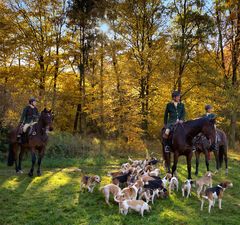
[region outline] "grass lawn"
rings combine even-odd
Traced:
[[[217,204],[208,215],[208,203],[206,202],[203,212],[200,211],[200,202],[197,197],[195,191],[189,199],[182,198],[181,191],[172,194],[168,199],[162,200],[157,200],[152,207],[152,211],[148,213],[142,218],[139,214],[132,212],[125,216],[118,214],[118,205],[112,202],[110,207],[105,204],[102,193],[96,188],[93,194],[79,191],[80,176],[83,174],[79,172],[74,172],[74,168],[78,167],[82,169],[83,173],[92,174],[99,174],[102,178],[102,182],[100,186],[110,183],[110,179],[107,175],[107,171],[115,171],[124,160],[118,161],[113,158],[109,160],[95,160],[91,158],[86,160],[74,159],[62,159],[56,160],[44,159],[43,164],[43,173],[41,177],[29,178],[26,174],[31,166],[29,161],[24,162],[25,173],[20,175],[15,174],[13,168],[9,168],[2,163],[0,165],[0,225],[15,225],[34,224],[39,225],[44,224],[49,225],[82,224],[99,225],[132,224],[136,225],[147,224],[210,224],[208,225],[218,224],[235,225],[240,224],[240,179],[239,172],[240,158],[238,154],[231,153],[229,163],[229,175],[226,177],[223,170],[214,176],[214,185],[225,179],[232,180],[234,187],[225,191],[222,206],[223,210],[218,209]],[[180,157],[178,172],[180,183],[185,179],[187,173],[185,159]],[[201,158],[200,169],[200,176],[205,172],[205,167],[203,158]],[[212,159],[209,167],[213,170],[215,163]],[[164,168],[161,168],[162,173]]]

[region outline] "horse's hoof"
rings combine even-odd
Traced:
[[[228,169],[225,170],[225,175],[228,175]]]
[[[41,176],[41,172],[39,170],[37,173],[37,176]]]
[[[33,173],[31,172],[29,172],[28,175],[29,177],[33,177]]]
[[[18,170],[17,173],[18,174],[23,174],[23,171],[22,170]]]

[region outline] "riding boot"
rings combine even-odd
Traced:
[[[20,145],[22,143],[22,139],[21,135],[18,135],[17,137],[17,141]]]
[[[163,140],[164,144],[164,149],[165,153],[169,153],[170,152],[170,148],[169,139],[164,138]]]
[[[22,135],[21,142],[23,144],[27,143],[27,133],[23,133]]]

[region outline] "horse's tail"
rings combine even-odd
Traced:
[[[13,144],[10,143],[9,146],[8,158],[8,162],[7,165],[9,166],[13,166],[14,162],[14,151]]]

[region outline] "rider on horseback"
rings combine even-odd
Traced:
[[[180,92],[176,91],[175,90],[172,94],[172,102],[170,102],[167,104],[164,116],[164,124],[166,128],[165,132],[163,135],[165,149],[164,147],[165,153],[170,152],[170,143],[171,145],[169,138],[170,131],[172,130],[175,124],[179,123],[183,123],[183,122],[185,118],[185,109],[184,105],[181,101],[180,102],[181,98]]]
[[[193,139],[193,149],[196,150],[196,146],[201,143],[201,144],[207,148],[210,148],[210,150],[217,150],[216,147],[217,147],[216,144],[218,140],[216,134],[216,143],[211,145],[210,147],[206,147],[209,146],[209,142],[205,136],[200,133]],[[213,113],[213,107],[211,105],[207,104],[205,107],[205,109],[206,113],[201,117],[207,117],[209,119],[216,119],[216,114]],[[215,127],[216,129],[216,124]]]
[[[29,105],[24,108],[21,116],[20,123],[20,128],[18,136],[19,141],[21,142],[21,135],[25,133],[27,133],[26,132],[28,128],[33,126],[38,120],[39,116],[38,110],[36,106],[36,102],[37,103],[35,98],[30,98],[29,101]]]
[[[215,119],[216,117],[216,115],[211,111],[213,111],[213,107],[210,105],[206,105],[205,108],[206,114],[204,116],[209,118],[210,119]]]

